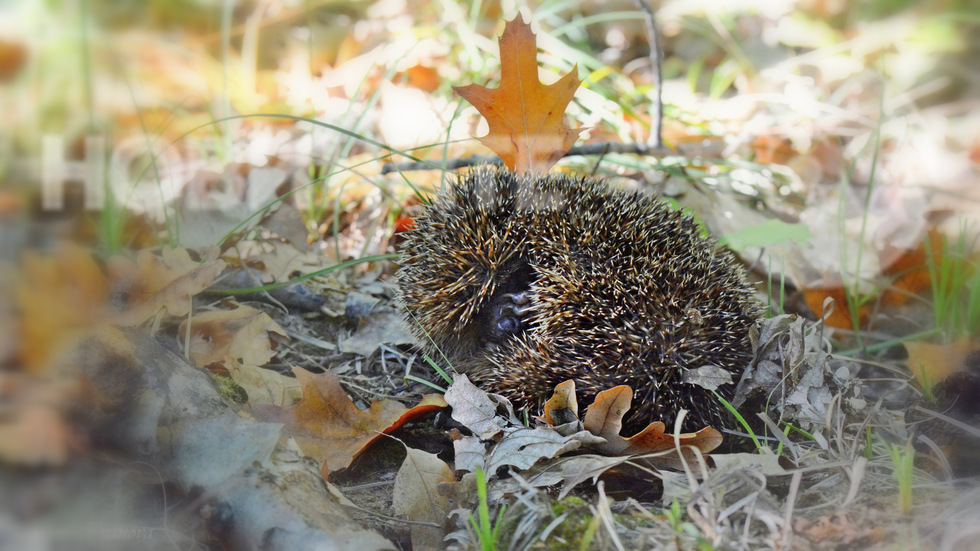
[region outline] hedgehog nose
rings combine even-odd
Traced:
[[[518,332],[520,329],[520,323],[516,317],[512,316],[502,316],[496,320],[496,326],[498,331],[503,334],[510,334]]]

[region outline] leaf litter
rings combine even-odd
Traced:
[[[233,511],[264,511],[250,508],[259,496],[281,505],[284,490],[325,486],[327,492],[303,497],[316,507],[293,509],[288,514],[248,516],[257,522],[225,542],[244,547],[262,539],[262,529],[283,529],[293,536],[314,534],[292,523],[312,510],[338,515],[327,527],[351,527],[340,519],[356,509],[345,498],[358,494],[361,485],[387,484],[388,494],[368,516],[390,509],[422,524],[411,525],[407,541],[416,547],[437,546],[441,542],[435,525],[448,510],[455,524],[441,528],[452,542],[476,544],[465,521],[476,506],[473,469],[490,475],[491,504],[508,503],[502,522],[511,529],[514,549],[594,534],[593,544],[603,547],[861,548],[934,541],[952,548],[970,538],[979,500],[975,488],[952,492],[944,483],[951,476],[941,433],[909,434],[901,405],[913,411],[929,405],[909,400],[914,393],[903,379],[885,386],[857,377],[875,362],[832,353],[855,318],[874,336],[875,295],[882,305],[926,290],[922,285],[923,259],[910,265],[894,260],[922,254],[914,239],[926,201],[906,188],[867,189],[871,210],[836,208],[863,198],[827,184],[836,184],[854,149],[868,146],[863,128],[844,131],[859,138],[844,145],[839,135],[812,143],[792,111],[781,128],[773,125],[774,110],[756,109],[724,153],[752,152],[759,174],[717,162],[701,173],[701,162],[685,163],[668,183],[682,188],[682,204],[697,211],[716,234],[719,226],[773,228],[755,216],[761,203],[786,210],[786,226],[822,229],[762,247],[757,241],[734,242],[746,258],[805,291],[805,301],[824,323],[780,314],[762,323],[755,341],[757,361],[742,380],[737,404],[757,403],[758,419],[746,419],[762,445],[755,453],[706,453],[715,449],[714,434],[674,435],[667,426],[653,426],[631,438],[618,433],[627,389],[614,389],[580,418],[572,391],[545,412],[544,422],[520,420],[505,403],[457,380],[446,395],[456,400],[453,452],[416,432],[409,406],[396,407],[386,395],[417,404],[421,390],[404,388],[405,374],[423,375],[428,362],[407,352],[390,305],[391,290],[376,284],[385,267],[364,266],[316,279],[312,286],[322,303],[288,303],[273,293],[238,297],[248,305],[200,294],[224,269],[223,261],[257,270],[258,281],[280,283],[329,263],[387,249],[385,230],[355,221],[384,218],[371,185],[297,202],[304,209],[323,201],[353,205],[303,221],[323,236],[329,228],[344,228],[334,241],[310,252],[287,201],[242,227],[222,256],[177,248],[142,253],[133,259],[101,257],[79,249],[27,261],[18,297],[29,337],[22,346],[25,361],[42,374],[64,353],[81,361],[92,346],[123,359],[135,349],[139,364],[120,362],[117,378],[165,358],[180,367],[173,388],[104,384],[79,390],[68,377],[66,389],[4,374],[1,393],[16,414],[4,417],[0,431],[17,445],[0,448],[0,459],[35,466],[69,461],[69,445],[103,450],[84,437],[63,405],[80,395],[101,423],[106,404],[132,404],[119,389],[133,389],[134,405],[117,440],[162,459],[164,485],[199,486],[219,497],[202,509],[209,514],[231,505]],[[306,155],[320,145],[303,142],[316,132],[295,132],[293,138],[271,139],[256,131],[246,154],[255,165],[231,165],[202,180],[183,200],[212,199],[213,220],[181,220],[193,239],[209,245],[285,190],[306,184],[311,178],[300,171],[288,174],[257,153],[256,142],[275,142]],[[113,335],[109,323],[176,335],[186,354],[210,371],[230,375],[223,392],[237,386],[245,391],[248,406],[172,424],[186,412],[206,409],[219,400],[208,393],[181,395],[194,383],[212,389],[186,366],[139,337]],[[949,372],[961,371],[971,352],[966,344],[907,343],[911,374],[926,388]],[[897,484],[885,445],[925,445],[913,480],[917,502],[915,534],[889,502]],[[925,182],[940,178],[968,184],[959,159],[946,159],[941,170],[894,170]],[[922,139],[883,150],[883,160],[901,168],[915,157],[908,151],[931,151]],[[689,143],[708,144],[693,154],[710,152],[721,140],[703,133],[674,135],[682,151]],[[724,383],[724,372],[694,369],[687,377],[706,388]],[[409,444],[398,456],[379,458],[392,430]],[[514,156],[539,170],[555,151]],[[723,191],[699,206],[686,201],[707,185]],[[385,86],[383,102],[390,112],[406,86]],[[386,548],[375,534],[350,528],[364,538],[359,548]],[[779,198],[804,194],[807,206],[795,212]],[[406,76],[432,65],[432,59],[412,57]],[[741,101],[704,102],[695,109],[710,114],[713,109]],[[753,201],[727,200],[755,184]],[[676,453],[675,444],[684,436],[697,451]],[[330,372],[291,376],[297,365]],[[246,251],[249,231],[266,252]],[[683,8],[672,6],[663,14],[670,26]],[[859,180],[875,170],[865,165],[851,167]],[[381,464],[371,476],[342,476]],[[442,406],[428,403],[418,415],[431,415]],[[562,120],[557,133],[576,134]],[[874,283],[887,280],[888,290],[878,293]],[[902,252],[885,256],[880,243]],[[488,139],[505,135],[492,125]],[[279,423],[255,423],[262,414]],[[675,502],[679,515],[664,519]],[[834,310],[826,309],[827,296],[835,297]],[[560,82],[578,79],[573,69]],[[629,35],[627,26],[608,36]]]

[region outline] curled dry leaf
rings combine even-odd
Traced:
[[[383,434],[394,430],[421,415],[446,406],[445,401],[439,395],[426,395],[421,403],[410,409],[398,402],[386,399],[373,402],[368,409],[362,410],[348,397],[339,383],[337,376],[330,372],[316,374],[297,368],[293,371],[303,387],[303,398],[296,406],[285,408],[266,405],[253,406],[251,410],[255,416],[264,421],[284,423],[287,434],[293,437],[305,454],[323,462],[321,471],[325,478],[332,472],[346,468],[352,460]]]
[[[557,384],[553,395],[546,403],[544,407],[544,418],[545,422],[553,426],[562,425],[578,420],[578,405],[574,379]]]
[[[598,445],[602,441],[586,431],[581,430],[565,436],[551,427],[527,428],[511,415],[509,419],[496,415],[497,407],[489,395],[472,384],[465,375],[458,374],[445,395],[447,403],[453,407],[453,418],[471,430],[475,435],[454,440],[456,470],[472,472],[481,467],[486,472],[492,473],[505,466],[512,466],[522,470],[530,468],[540,460],[555,457],[587,444]],[[489,449],[483,444],[487,440],[493,440],[494,444]]]
[[[602,437],[606,442],[596,448],[602,453],[612,455],[624,455],[653,454],[673,450],[678,444],[687,458],[694,458],[689,448],[695,448],[706,454],[719,446],[722,441],[722,434],[714,428],[706,427],[695,433],[684,433],[677,435],[666,433],[664,422],[653,422],[638,434],[628,438],[621,437],[622,419],[631,405],[633,392],[630,387],[622,385],[599,393],[591,406],[587,409],[584,422],[585,429],[593,434]],[[676,456],[666,456],[657,459],[658,466],[679,467]]]

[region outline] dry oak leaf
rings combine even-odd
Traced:
[[[325,478],[332,472],[345,468],[375,440],[423,414],[445,407],[446,403],[440,395],[426,395],[418,405],[410,409],[398,402],[391,400],[374,401],[368,409],[362,410],[346,395],[336,375],[330,372],[315,374],[299,368],[294,368],[294,372],[303,387],[303,399],[294,407],[284,408],[268,405],[252,406],[251,411],[259,420],[283,423],[285,432],[291,436],[306,455],[322,461],[321,472]]]
[[[500,85],[496,90],[473,84],[453,88],[457,93],[472,104],[487,120],[490,132],[479,140],[499,156],[507,167],[520,174],[528,171],[544,174],[568,151],[577,139],[580,130],[571,130],[564,119],[564,112],[582,81],[577,76],[577,65],[558,81],[550,85],[543,85],[538,78],[536,39],[528,24],[519,16],[514,20],[507,22],[499,40],[501,75]]]
[[[665,433],[665,425],[661,422],[652,423],[636,435],[626,438],[620,435],[623,417],[631,405],[633,391],[629,386],[622,385],[598,393],[592,405],[587,408],[583,424],[585,429],[593,434],[605,438],[608,444],[598,447],[605,454],[620,455],[651,454],[674,450],[677,442],[681,447],[684,455],[689,462],[694,456],[689,447],[697,448],[704,454],[720,446],[722,440],[722,433],[711,427],[706,427],[695,433],[680,433],[675,444],[675,434]],[[680,463],[669,456],[665,456],[657,461],[667,461],[664,466],[677,467]]]

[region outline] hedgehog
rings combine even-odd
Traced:
[[[400,298],[420,341],[433,358],[446,358],[455,369],[486,389],[503,395],[522,410],[537,412],[560,382],[573,378],[581,404],[589,404],[599,391],[626,384],[635,391],[631,410],[624,421],[624,430],[636,431],[657,420],[672,428],[680,409],[689,410],[681,427],[684,431],[731,426],[731,417],[713,394],[687,377],[691,370],[711,365],[729,372],[733,380],[716,391],[730,401],[739,378],[752,359],[749,331],[762,311],[738,261],[704,232],[696,220],[657,197],[613,188],[602,179],[561,174],[519,175],[507,170],[479,166],[442,188],[415,218],[415,227],[405,233],[397,278]]]

